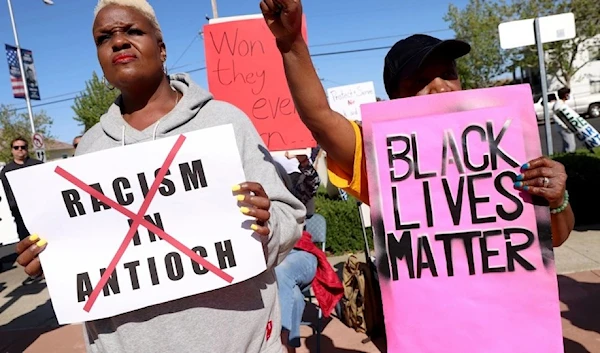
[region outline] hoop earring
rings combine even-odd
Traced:
[[[104,76],[102,78],[102,83],[110,90],[114,90],[115,88],[114,86],[110,85]]]
[[[163,71],[167,77],[169,76],[167,67],[166,63],[163,63]]]

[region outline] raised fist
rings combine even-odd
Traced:
[[[261,0],[260,7],[266,22],[269,28],[275,37],[279,48],[289,47],[292,43],[302,37],[302,7],[301,0]]]

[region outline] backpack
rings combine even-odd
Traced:
[[[355,255],[351,255],[345,264],[343,270],[343,277],[344,295],[341,301],[342,320],[347,326],[352,328],[358,332],[367,334],[371,338],[377,337],[383,334],[385,330],[380,288],[379,283],[377,279],[374,265],[367,256],[367,263],[359,261]]]

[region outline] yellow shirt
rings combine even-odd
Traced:
[[[353,172],[352,176],[347,173],[333,160],[328,156],[327,160],[328,174],[328,178],[331,183],[337,187],[342,189],[369,206],[369,195],[363,144],[363,137],[362,128],[356,123],[351,120],[351,123],[355,133],[355,147],[353,167]]]

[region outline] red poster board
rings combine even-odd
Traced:
[[[309,131],[300,120],[287,85],[281,55],[275,44],[275,40],[262,17],[257,16],[250,19],[219,19],[219,22],[204,25],[204,37],[207,72],[209,89],[216,99],[228,102],[236,106],[248,115],[270,151],[283,151],[313,147],[317,145]],[[302,35],[306,38],[306,27],[304,26]]]

